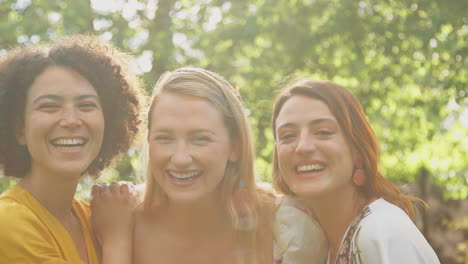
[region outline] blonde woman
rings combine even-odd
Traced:
[[[158,81],[154,89],[148,114],[148,122],[146,170],[146,186],[143,203],[134,212],[135,228],[119,222],[123,212],[130,214],[129,206],[134,200],[128,200],[128,186],[115,184],[93,189],[96,230],[101,238],[105,256],[117,256],[125,252],[133,255],[133,263],[273,263],[273,238],[272,225],[275,209],[275,199],[272,194],[259,188],[255,182],[253,161],[254,157],[253,145],[247,118],[238,92],[219,75],[203,69],[186,67],[165,73]],[[129,232],[133,232],[133,246],[123,243],[119,246],[106,246],[116,240],[124,241]],[[122,258],[116,257],[114,263],[124,263]]]

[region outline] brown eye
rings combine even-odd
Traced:
[[[334,133],[334,131],[327,129],[320,129],[315,133],[318,137],[323,138],[327,138],[333,135]]]
[[[319,130],[317,134],[324,135],[330,135],[333,133],[331,131],[327,130]]]
[[[199,142],[208,142],[212,140],[208,137],[204,136],[198,136],[194,138],[194,141]]]
[[[97,104],[92,102],[88,102],[84,103],[81,103],[79,106],[79,107],[81,110],[86,112],[91,111],[98,108]]]
[[[60,105],[53,103],[44,103],[46,104],[39,105],[38,109],[44,111],[49,112],[57,110],[59,107],[60,109]]]
[[[158,135],[154,137],[154,141],[156,141],[160,143],[167,143],[171,142],[173,138],[171,136],[167,135]]]
[[[280,135],[279,139],[282,141],[287,141],[292,139],[295,138],[295,134],[291,133],[286,133],[281,135]]]

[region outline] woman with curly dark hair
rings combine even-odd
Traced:
[[[0,195],[0,258],[5,263],[99,263],[89,217],[89,205],[73,198],[80,178],[86,174],[95,176],[111,162],[114,157],[126,151],[137,134],[140,122],[140,80],[128,70],[129,56],[94,36],[75,35],[61,38],[47,45],[13,49],[0,59],[0,163],[5,175],[20,178],[18,184],[8,189]]]

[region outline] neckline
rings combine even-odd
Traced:
[[[54,215],[41,203],[28,190],[17,184],[11,187],[12,193],[9,195],[14,198],[17,202],[24,205],[36,215],[49,231],[53,234],[54,238],[59,244],[65,259],[74,263],[79,260],[77,263],[84,263],[80,256],[74,241],[71,235],[65,227],[55,215]],[[74,198],[72,201],[72,210],[80,226],[81,232],[86,244],[86,252],[88,257],[88,263],[92,263],[92,258],[90,250],[90,246],[88,246],[88,242],[91,242],[84,219],[79,211],[80,209],[79,201]],[[94,244],[89,244],[93,247],[94,247]]]
[[[348,226],[341,240],[339,248],[338,247],[337,257],[334,264],[336,264],[338,259],[339,259],[340,254],[342,254],[343,244],[345,240],[350,239],[349,235],[350,236],[354,236],[354,233],[362,220],[368,215],[371,213],[370,206],[371,206],[376,202],[380,200],[382,200],[382,198],[378,198],[373,200],[372,199],[369,203],[365,203],[359,211],[357,215],[354,217],[352,221]],[[331,264],[331,259],[330,261],[332,249],[330,248],[329,248],[327,260],[327,264]],[[349,244],[348,247],[350,246]]]

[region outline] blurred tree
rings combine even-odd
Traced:
[[[382,154],[382,169],[385,175],[399,183],[419,182],[422,196],[425,189],[420,183],[437,185],[444,199],[465,200],[468,196],[468,102],[467,94],[468,74],[468,6],[464,0],[396,0],[392,1],[298,0],[238,0],[234,1],[214,0],[74,0],[0,0],[0,56],[16,45],[32,45],[70,33],[85,32],[99,35],[135,56],[134,69],[141,73],[149,91],[162,72],[186,65],[198,66],[218,72],[240,88],[242,97],[250,112],[250,119],[257,142],[257,172],[261,180],[270,181],[270,163],[274,145],[270,124],[272,102],[278,89],[296,76],[304,76],[335,81],[352,89],[362,103],[381,142]],[[134,170],[138,165],[138,145],[112,169],[107,170],[100,181],[125,179],[134,180]],[[77,190],[80,197],[86,197],[92,180],[86,178]],[[0,192],[15,182],[11,179],[0,177]]]
[[[198,14],[187,20],[176,30],[182,32],[198,56],[186,56],[186,63],[196,63],[219,72],[241,86],[241,92],[252,113],[252,123],[257,136],[259,165],[269,164],[273,148],[271,131],[269,127],[271,103],[278,87],[287,75],[296,74],[336,81],[352,89],[362,103],[382,143],[384,172],[392,179],[403,182],[413,182],[422,168],[427,168],[436,182],[447,187],[446,198],[465,199],[468,195],[468,163],[466,159],[468,151],[467,96],[466,96],[468,49],[465,39],[468,33],[467,16],[468,7],[461,1],[344,1],[337,0],[293,1],[273,1],[211,1],[203,5],[196,5],[189,1],[182,1],[187,4],[186,12],[197,6]],[[270,166],[266,166],[259,173],[268,175]]]
[[[261,179],[269,181],[270,161],[274,144],[269,126],[271,105],[276,90],[287,82],[287,76],[294,74],[336,81],[352,89],[361,101],[382,143],[382,166],[386,175],[399,182],[412,182],[420,175],[421,168],[427,169],[436,183],[446,187],[446,198],[465,199],[468,195],[467,127],[468,109],[466,85],[468,81],[467,64],[468,7],[461,1],[382,1],[377,3],[369,0],[355,1],[328,0],[228,1],[215,0],[197,1],[154,0],[146,1],[100,1],[2,0],[0,4],[0,53],[17,44],[30,45],[65,34],[83,32],[98,34],[135,55],[135,68],[142,73],[149,89],[162,72],[184,65],[204,67],[220,73],[240,87],[243,98],[250,111],[251,120],[257,141],[257,167]],[[119,166],[124,175],[133,171],[128,159],[123,160],[128,166]]]
[[[68,33],[85,32],[99,35],[135,55],[134,68],[141,73],[149,91],[162,72],[186,65],[208,68],[221,74],[240,88],[243,99],[250,112],[250,118],[257,141],[257,169],[260,180],[269,181],[270,161],[274,146],[270,125],[271,107],[276,91],[296,75],[336,81],[352,89],[362,103],[381,142],[382,152],[382,168],[386,176],[400,183],[410,183],[422,176],[421,171],[427,171],[428,179],[443,188],[444,199],[466,199],[468,195],[468,102],[467,94],[468,69],[468,6],[464,0],[397,0],[393,1],[295,0],[238,0],[234,1],[214,0],[115,0],[109,1],[87,0],[68,1],[62,0],[0,0],[0,55],[17,44],[32,45]],[[138,152],[136,147],[118,165],[116,170],[110,170],[104,179],[131,179]],[[10,179],[0,178],[0,191],[13,183]]]

